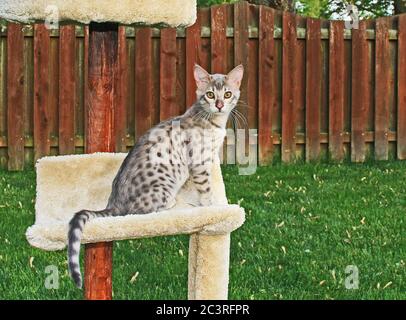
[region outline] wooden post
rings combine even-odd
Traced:
[[[117,65],[118,37],[118,25],[110,23],[101,23],[103,24],[91,23],[89,31],[88,76],[88,88],[86,108],[86,140],[85,149],[86,153],[103,152],[114,152],[114,88],[114,82]],[[85,279],[84,281],[85,289],[84,293],[85,299],[94,300],[108,300],[112,299],[112,242],[102,243],[89,244],[85,246]]]
[[[85,245],[85,266],[84,289],[84,297],[88,300],[112,300],[112,264],[113,242],[101,242],[99,243],[93,243]]]

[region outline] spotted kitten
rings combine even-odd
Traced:
[[[152,128],[143,136],[139,140],[129,153],[122,164],[112,184],[112,190],[106,209],[99,211],[83,210],[75,214],[71,221],[68,236],[68,257],[70,274],[78,288],[82,288],[82,282],[79,261],[80,240],[85,223],[91,218],[135,214],[145,214],[170,208],[175,204],[175,197],[180,189],[189,178],[193,181],[200,195],[200,202],[202,206],[208,206],[212,203],[211,180],[211,169],[214,155],[218,153],[226,133],[226,124],[229,116],[236,105],[240,95],[239,89],[243,75],[243,66],[239,65],[226,75],[218,74],[209,75],[202,67],[195,65],[193,74],[197,84],[197,102],[182,115],[165,121]]]

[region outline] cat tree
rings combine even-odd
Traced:
[[[168,26],[187,26],[193,24],[196,18],[196,0],[70,0],[2,0],[0,4],[0,17],[12,21],[26,23],[41,21],[69,21],[89,24],[88,96],[85,151],[91,155],[48,157],[41,159],[37,164],[37,192],[35,224],[27,230],[26,236],[31,245],[46,250],[59,250],[65,247],[68,222],[74,213],[81,209],[99,210],[105,206],[113,178],[125,155],[119,154],[100,154],[95,152],[114,152],[113,130],[114,96],[114,75],[116,66],[118,42],[118,24],[132,24]],[[178,234],[183,233],[191,234],[189,257],[189,299],[227,299],[230,232],[242,225],[245,211],[237,206],[228,206],[218,162],[214,167],[216,196],[215,205],[210,207],[191,207],[184,203],[184,199],[193,199],[193,188],[189,184],[181,191],[174,209],[142,216],[130,216],[111,218],[99,218],[89,222],[85,229],[83,243],[87,243],[85,249],[85,299],[112,299],[112,241],[126,239]]]
[[[199,194],[191,182],[187,183],[178,194],[175,207],[164,211],[143,215],[130,215],[119,217],[98,218],[90,221],[85,227],[82,242],[97,245],[118,240],[184,234],[190,234],[189,257],[189,286],[188,295],[189,299],[227,299],[229,259],[230,233],[242,225],[245,217],[244,210],[237,205],[229,205],[226,196],[218,157],[212,169],[213,206],[199,207]],[[65,248],[67,239],[67,227],[73,213],[85,208],[92,210],[99,210],[105,208],[114,177],[126,154],[108,153],[95,153],[86,155],[73,155],[41,158],[37,163],[37,196],[35,208],[36,214],[35,224],[27,229],[26,236],[32,246],[46,250],[60,250]],[[93,281],[100,281],[104,286],[107,278],[111,287],[111,268],[103,258],[103,253],[89,259],[89,250],[87,246],[86,252],[87,260],[85,268],[85,289],[94,287]],[[88,298],[100,298],[99,286],[95,292]],[[102,270],[98,271],[88,264],[98,263]],[[99,278],[89,275],[89,271],[99,273]]]

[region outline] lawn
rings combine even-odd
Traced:
[[[278,164],[258,169],[255,175],[241,177],[235,167],[224,167],[223,172],[230,203],[240,203],[246,210],[246,222],[243,227],[232,234],[229,295],[230,299],[406,299],[406,161],[359,164],[306,164],[286,165]],[[26,228],[34,222],[35,171],[30,170],[16,173],[0,171],[0,299],[82,299],[82,292],[74,287],[67,275],[66,252],[45,252],[29,246],[24,235]],[[175,236],[171,237],[116,242],[114,246],[114,299],[185,299],[187,295],[187,266],[188,236]],[[44,283],[47,275],[44,268],[50,264],[58,267],[60,279],[58,289],[46,289]],[[345,269],[349,265],[355,265],[359,271],[359,289],[346,289],[345,280],[347,276]]]

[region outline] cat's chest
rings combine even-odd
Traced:
[[[226,130],[222,128],[220,128],[214,127],[216,128],[205,129],[203,135],[204,136],[203,143],[207,146],[211,145],[210,146],[213,150],[218,149],[222,144],[224,140],[224,138],[226,134]]]
[[[200,150],[203,151],[215,151],[219,149],[223,142],[226,134],[226,130],[221,128],[200,128],[192,131],[194,133],[192,134],[189,133],[187,141],[188,149],[192,148],[196,152]]]
[[[226,133],[226,129],[224,128],[211,128],[212,132],[214,148],[219,148],[222,144],[224,140]]]

